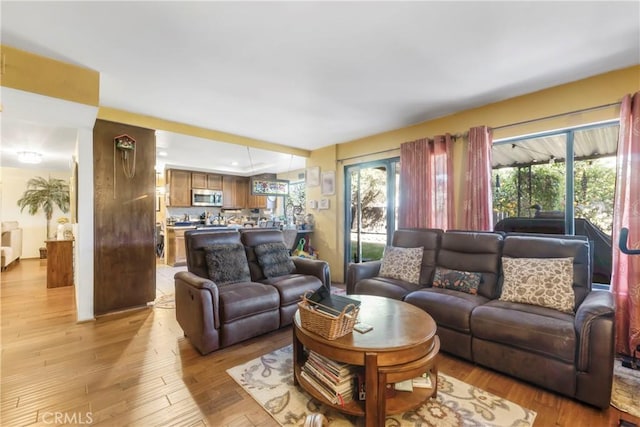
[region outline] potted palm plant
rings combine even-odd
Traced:
[[[27,183],[27,189],[23,195],[17,202],[22,211],[27,207],[29,215],[36,215],[40,208],[44,212],[47,220],[46,227],[46,239],[51,238],[50,225],[55,205],[64,213],[69,212],[70,198],[69,184],[62,179],[52,178],[46,179],[42,177],[36,177],[31,179]],[[40,248],[41,258],[46,258],[46,248]]]

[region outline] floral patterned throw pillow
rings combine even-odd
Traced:
[[[573,313],[575,297],[573,287],[573,258],[513,258],[503,257],[502,262],[504,278],[500,300],[541,306],[554,309],[568,313]]]
[[[437,266],[434,275],[433,286],[436,287],[449,289],[463,292],[476,295],[481,279],[481,273],[453,270]]]
[[[379,274],[381,277],[392,278],[405,281],[414,284],[418,285],[420,281],[420,276],[424,247],[410,248],[387,246],[385,249]]]

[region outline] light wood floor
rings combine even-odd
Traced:
[[[38,260],[23,260],[2,274],[0,299],[2,344],[1,377],[1,426],[66,425],[134,426],[277,426],[268,414],[225,373],[226,369],[288,344],[291,340],[291,329],[287,328],[202,357],[189,344],[176,322],[173,309],[152,308],[103,317],[93,322],[75,323],[74,289],[70,287],[46,289],[44,268]],[[616,426],[620,415],[615,409],[600,411],[443,354],[439,362],[440,371],[534,410],[538,413],[535,426]],[[159,294],[170,291],[170,270],[164,270],[157,275]],[[624,418],[636,423],[640,421],[624,414]]]

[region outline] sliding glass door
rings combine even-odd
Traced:
[[[349,166],[345,168],[345,267],[352,262],[364,262],[381,258],[385,247],[390,242],[397,223],[398,188],[399,178],[399,158],[390,159]]]

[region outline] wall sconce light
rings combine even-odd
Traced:
[[[31,151],[23,151],[17,153],[19,162],[29,164],[36,164],[41,163],[42,159],[42,155],[39,153]]]

